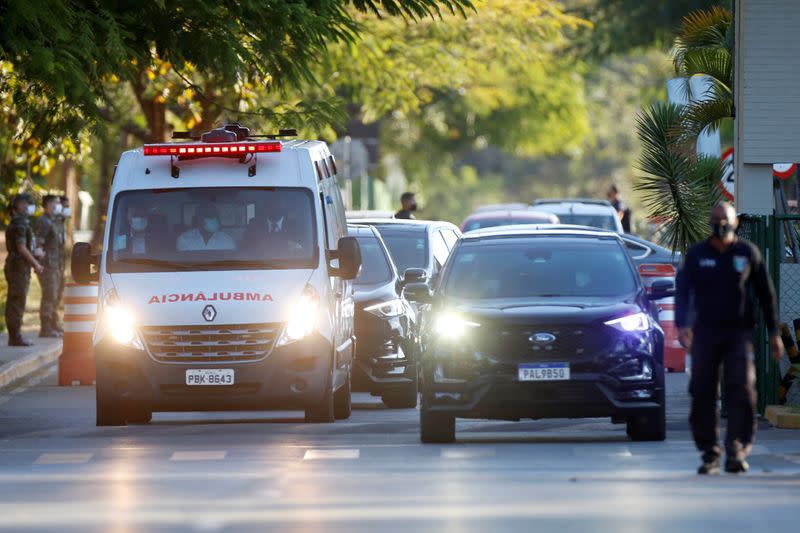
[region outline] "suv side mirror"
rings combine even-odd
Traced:
[[[675,292],[674,282],[667,280],[656,280],[651,286],[651,290],[647,297],[651,300],[658,300],[669,297],[674,296]]]
[[[332,258],[338,259],[339,266],[335,268],[330,268],[330,274],[347,280],[357,278],[362,262],[362,260],[359,243],[355,237],[344,237],[338,240],[338,248]]]
[[[91,253],[91,243],[79,242],[74,244],[71,257],[71,270],[73,279],[78,283],[86,284],[99,280],[99,255],[95,255]],[[91,269],[94,265],[95,269]]]
[[[433,299],[433,291],[425,282],[417,282],[415,283],[410,283],[405,286],[403,290],[403,296],[409,301],[423,304],[430,303]]]
[[[403,276],[403,285],[409,285],[409,284],[422,282],[423,283],[427,281],[427,274],[425,270],[420,268],[409,268],[404,271]]]

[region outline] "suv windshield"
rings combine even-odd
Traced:
[[[394,261],[398,271],[402,274],[407,268],[419,268],[426,269],[428,265],[428,253],[427,232],[425,227],[394,227],[388,225],[376,225]]]
[[[314,268],[318,261],[313,200],[310,190],[298,188],[227,187],[223,188],[193,188],[127,191],[118,195],[115,200],[107,256],[107,269],[109,273],[198,270],[268,269],[277,268]]]
[[[392,273],[390,264],[378,239],[371,237],[356,237],[359,243],[362,259],[362,265],[359,273],[357,277],[353,282],[357,285],[373,285],[387,282],[391,279]]]
[[[527,238],[508,238],[466,242],[459,247],[451,260],[445,288],[446,295],[458,298],[474,299],[541,297],[616,297],[627,296],[636,290],[636,282],[624,250],[616,240],[542,237]]]

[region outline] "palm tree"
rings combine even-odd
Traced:
[[[637,116],[637,131],[643,149],[637,167],[646,174],[637,178],[634,188],[642,194],[643,205],[651,218],[659,219],[662,224],[659,239],[673,250],[684,252],[692,244],[702,239],[707,233],[708,216],[713,205],[721,199],[721,192],[717,185],[723,173],[719,158],[699,155],[693,157],[680,150],[672,133],[679,128],[684,118],[684,107],[657,101]]]
[[[686,142],[693,146],[697,136],[707,128],[712,131],[718,129],[722,120],[732,117],[733,105],[733,57],[734,33],[732,12],[719,6],[706,10],[699,10],[691,13],[684,18],[673,46],[673,61],[676,74],[688,80],[692,76],[702,74],[710,77],[711,85],[707,95],[695,95],[684,111],[684,116],[681,122],[681,135],[679,140]]]
[[[697,155],[695,148],[698,135],[708,128],[712,130],[718,128],[722,120],[731,116],[733,107],[732,92],[733,79],[732,62],[732,16],[730,11],[717,7],[693,12],[684,18],[673,46],[673,59],[676,73],[686,79],[699,73],[711,77],[711,87],[703,99],[694,100],[685,106],[657,102],[641,112],[637,118],[637,132],[643,148],[637,168],[646,174],[636,178],[634,188],[643,194],[643,203],[649,217],[660,220],[663,224],[659,239],[674,250],[683,252],[692,244],[705,237],[710,210],[722,197],[717,185],[722,171],[719,158]]]

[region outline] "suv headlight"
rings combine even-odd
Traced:
[[[289,316],[280,339],[277,346],[281,346],[298,341],[308,336],[316,329],[318,320],[320,305],[318,293],[310,286],[306,286],[300,298],[294,303],[289,312]]]
[[[650,329],[650,320],[647,314],[640,312],[604,322],[605,324],[623,332],[642,332]]]
[[[138,349],[144,349],[136,331],[134,316],[120,303],[116,292],[112,290],[107,293],[104,299],[103,306],[103,329],[113,340],[119,344],[134,347]]]
[[[480,327],[479,323],[467,320],[457,314],[449,312],[445,312],[437,317],[435,324],[435,330],[438,336],[447,339],[457,339],[461,337],[468,331]]]
[[[365,311],[382,318],[388,318],[402,315],[404,311],[404,307],[402,301],[399,299],[394,299],[392,300],[372,305],[364,308]]]

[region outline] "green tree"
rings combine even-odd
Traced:
[[[396,155],[413,186],[424,193],[428,209],[424,215],[457,219],[470,209],[474,198],[488,199],[501,194],[502,178],[476,175],[473,170],[453,168],[464,154],[490,146],[515,154],[533,156],[577,150],[590,134],[583,79],[584,65],[568,53],[570,32],[588,28],[583,20],[564,13],[559,2],[550,0],[481,0],[469,17],[446,16],[409,25],[396,19],[365,16],[358,18],[364,29],[356,41],[333,47],[320,77],[327,80],[332,92],[341,96],[362,121],[381,123],[381,150]],[[472,185],[472,177],[492,187]],[[465,180],[461,187],[453,187],[456,177]]]

